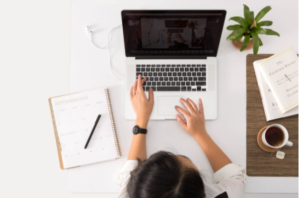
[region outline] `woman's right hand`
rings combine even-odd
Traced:
[[[178,106],[175,107],[177,111],[179,111],[184,117],[186,121],[186,123],[183,119],[178,113],[176,116],[177,120],[185,131],[195,138],[198,136],[201,136],[207,134],[205,126],[205,118],[204,113],[202,100],[200,98],[199,101],[199,110],[196,104],[190,99],[185,100],[181,98],[180,100],[189,112]]]

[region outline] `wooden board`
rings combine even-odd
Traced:
[[[263,54],[257,55],[249,54],[246,59],[247,93],[247,170],[247,176],[259,176],[294,177],[298,177],[298,115],[290,117],[267,122],[266,119],[258,86],[254,70],[253,63],[254,61],[269,57],[273,54]],[[257,135],[260,129],[263,127],[274,123],[278,123],[284,125],[287,129],[289,133],[289,140],[294,143],[293,147],[284,147],[280,150],[285,152],[285,158],[282,160],[276,158],[276,152],[266,152],[262,150],[259,146],[257,142]]]

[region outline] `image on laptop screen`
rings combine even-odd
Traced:
[[[122,11],[124,36],[126,56],[149,55],[199,55],[216,56],[221,35],[224,22],[225,15],[224,11],[214,13],[213,11],[142,11]]]

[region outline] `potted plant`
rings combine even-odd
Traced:
[[[228,20],[232,20],[237,22],[239,24],[233,25],[229,25],[226,30],[233,30],[233,31],[227,38],[227,40],[231,40],[235,47],[236,47],[242,51],[246,49],[250,49],[253,45],[253,51],[254,55],[256,55],[260,46],[264,45],[258,35],[260,34],[281,36],[276,32],[270,29],[261,28],[264,26],[270,26],[274,23],[271,21],[261,21],[261,20],[271,9],[270,5],[264,8],[257,14],[255,18],[254,17],[254,12],[250,10],[248,6],[244,4],[244,18],[236,16],[237,17],[232,17]],[[243,40],[243,42],[240,41]]]

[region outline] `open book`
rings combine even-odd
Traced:
[[[286,49],[262,61],[257,64],[258,68],[261,72],[264,79],[272,91],[272,93],[281,112],[284,113],[298,106],[298,67],[299,69],[298,63],[298,59],[297,55],[293,49],[293,46]]]
[[[255,73],[262,100],[262,102],[266,118],[267,121],[269,121],[282,118],[291,116],[299,114],[298,113],[298,108],[295,108],[289,111],[284,114],[281,113],[278,106],[276,101],[272,94],[272,91],[267,84],[264,79],[261,73],[258,68],[257,64],[266,59],[262,59],[262,60],[255,61],[253,64]]]
[[[119,158],[121,153],[118,141],[108,89],[103,88],[56,97],[49,98],[50,109],[51,111],[55,134],[60,164],[61,169],[66,169],[113,159]],[[99,114],[101,114],[101,118],[98,123],[87,149],[83,149],[85,145],[93,127],[96,119]]]

